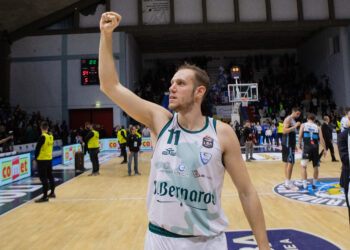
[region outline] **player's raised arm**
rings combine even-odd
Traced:
[[[270,249],[267,237],[266,229],[262,207],[256,191],[250,180],[250,178],[241,154],[240,146],[237,138],[233,130],[228,125],[218,121],[217,130],[221,148],[222,150],[225,167],[238,191],[240,200],[245,214],[251,227],[259,247],[259,249]]]
[[[144,124],[148,127],[157,135],[161,129],[172,116],[170,112],[158,105],[142,99],[121,84],[114,64],[112,36],[114,29],[118,27],[122,17],[118,14],[114,12],[107,12],[101,15],[100,26],[101,35],[100,37],[99,60],[99,67],[100,89],[114,102],[129,115],[136,120]]]

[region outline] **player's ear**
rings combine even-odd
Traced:
[[[196,93],[198,96],[199,97],[204,98],[206,91],[206,87],[204,86],[198,86],[196,89]]]

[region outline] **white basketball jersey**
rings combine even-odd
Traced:
[[[178,116],[176,112],[172,119],[168,122],[159,135],[151,162],[151,170],[149,181],[147,200],[147,211],[150,222],[155,225],[173,233],[182,235],[213,236],[225,231],[229,224],[221,205],[221,194],[225,171],[222,161],[222,154],[216,132],[216,120],[206,117],[206,125],[201,131],[189,131],[181,127],[178,122]]]

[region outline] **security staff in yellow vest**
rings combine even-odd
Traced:
[[[277,136],[276,145],[279,146],[279,141],[281,140],[282,142],[283,130],[283,124],[282,120],[280,120],[278,121]]]
[[[124,130],[124,126],[119,126],[118,129],[117,137],[119,145],[120,145],[121,150],[121,154],[123,157],[124,158],[121,164],[126,164],[127,162],[126,146],[127,144],[127,134],[125,128]]]
[[[55,198],[56,196],[54,192],[55,186],[54,179],[52,173],[52,159],[53,143],[54,139],[52,135],[47,132],[49,128],[48,124],[45,120],[40,126],[42,134],[37,143],[35,151],[35,157],[38,168],[39,177],[43,186],[43,196],[34,202],[46,202],[50,200],[47,198]],[[48,188],[48,179],[50,184],[51,193],[47,196]]]
[[[95,125],[90,123],[91,122],[86,122],[85,124],[85,128],[89,130],[85,138],[85,142],[87,142],[87,146],[90,157],[90,159],[92,163],[92,173],[88,175],[91,176],[99,175],[99,162],[98,158],[99,148],[99,134],[100,133],[95,130]]]

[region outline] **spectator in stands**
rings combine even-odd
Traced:
[[[266,140],[266,144],[271,145],[272,143],[272,131],[270,127],[271,126],[266,126],[265,134]]]
[[[262,132],[262,127],[261,127],[259,122],[257,122],[255,127],[256,135],[257,144],[260,145],[261,141],[259,140],[261,140]]]
[[[277,133],[276,144],[278,147],[281,139],[282,142],[283,128],[283,124],[282,119],[279,119],[278,124]]]
[[[277,136],[277,129],[275,125],[275,123],[272,123],[270,127],[270,128],[272,132],[271,140],[271,144],[273,144],[274,141],[276,146]]]
[[[148,127],[144,127],[144,129],[142,131],[142,137],[150,137],[151,136],[150,133],[150,129]]]
[[[13,133],[12,131],[8,132],[6,132],[6,129],[4,125],[2,123],[0,126],[0,144],[2,147],[2,152],[11,152],[14,150],[13,147],[14,142],[13,138]]]

